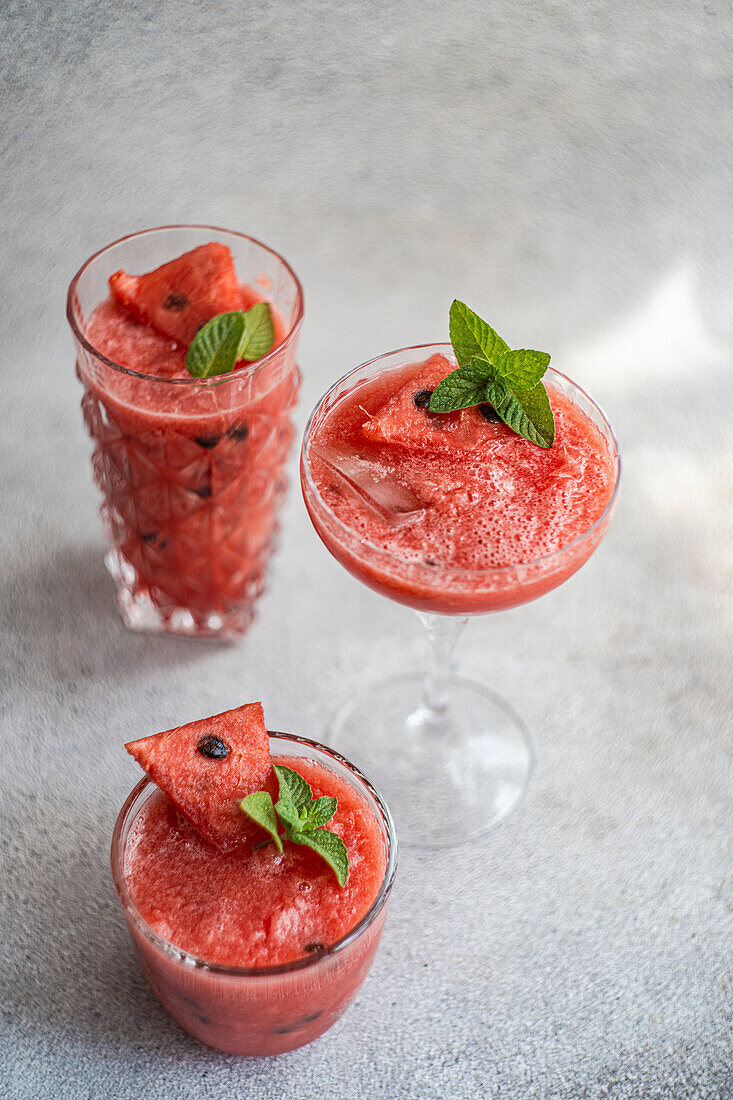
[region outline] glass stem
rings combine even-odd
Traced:
[[[450,685],[455,665],[454,655],[457,639],[467,622],[466,618],[416,612],[424,627],[429,641],[429,659],[427,672],[423,686],[422,704],[419,710],[421,724],[437,728],[444,727],[448,719],[450,700]]]

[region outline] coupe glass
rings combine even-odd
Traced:
[[[284,465],[293,435],[291,417],[301,381],[295,355],[304,312],[301,283],[285,260],[267,246],[242,234],[205,226],[170,226],[137,233],[113,243],[87,260],[69,286],[67,313],[76,344],[78,376],[84,387],[82,405],[86,426],[94,442],[92,471],[103,498],[101,512],[111,547],[104,560],[117,585],[117,602],[126,625],[132,629],[203,637],[236,638],[249,627],[278,533],[277,517],[286,488]],[[120,268],[132,273],[146,272],[212,240],[230,247],[239,279],[271,301],[284,324],[285,336],[267,356],[214,379],[170,378],[129,368],[110,359],[89,340],[89,316],[109,296],[108,277]]]
[[[307,425],[301,456],[301,482],[305,503],[315,530],[331,554],[355,577],[379,593],[415,609],[426,633],[430,651],[427,674],[396,675],[368,685],[342,707],[328,738],[375,777],[393,809],[404,842],[415,847],[441,848],[468,841],[489,831],[512,811],[526,787],[533,759],[527,732],[520,718],[503,698],[477,683],[453,676],[455,643],[469,616],[509,609],[542,596],[565,581],[585,563],[604,537],[614,511],[620,468],[616,441],[605,415],[581,388],[557,371],[549,369],[544,380],[549,389],[569,396],[592,421],[605,439],[614,469],[613,492],[608,504],[590,528],[557,551],[527,562],[497,568],[453,569],[431,563],[409,562],[370,543],[338,518],[320,495],[312,473],[313,435],[337,402],[359,385],[439,353],[456,365],[451,346],[440,344],[399,349],[361,365],[337,381],[316,406]]]

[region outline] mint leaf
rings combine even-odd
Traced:
[[[475,356],[483,357],[493,364],[497,356],[509,350],[508,345],[491,327],[461,301],[455,299],[450,307],[449,322],[450,341],[460,367],[467,366]]]
[[[447,413],[488,402],[508,427],[527,440],[544,448],[552,447],[555,435],[554,418],[546,389],[541,381],[550,363],[550,354],[529,349],[511,350],[492,328],[460,301],[454,300],[450,310],[450,334],[454,352],[459,365],[434,388],[428,406],[431,413]]]
[[[531,350],[520,349],[507,351],[497,358],[495,364],[497,371],[509,384],[517,389],[524,391],[530,390],[539,382],[546,372],[550,362],[550,354]]]
[[[327,829],[319,828],[309,832],[292,832],[288,837],[294,843],[308,847],[317,852],[331,868],[334,872],[340,886],[343,887],[348,879],[349,867],[348,853],[345,845],[341,838]]]
[[[237,360],[239,346],[245,331],[245,321],[243,312],[237,311],[218,315],[204,325],[195,336],[189,347],[186,358],[186,368],[191,377],[202,378],[228,373],[232,370]]]
[[[494,375],[493,369],[487,360],[474,357],[469,364],[459,367],[441,381],[433,391],[429,404],[430,412],[443,413],[477,405],[487,400],[486,393],[486,380]]]
[[[506,381],[487,382],[487,399],[504,422],[514,431],[527,440],[544,448],[550,448],[554,441],[555,428],[554,419],[547,392],[541,381],[529,391],[514,390]]]
[[[305,825],[305,810],[301,814],[294,805],[287,799],[281,798],[275,805],[275,809],[280,819],[288,830],[300,830]]]
[[[279,795],[281,800],[290,801],[298,812],[312,805],[313,799],[311,787],[303,777],[291,768],[281,765],[272,765],[279,781]]]
[[[332,796],[322,796],[314,801],[307,813],[306,824],[306,830],[312,830],[318,828],[326,824],[334,815],[336,811],[338,803],[336,798]]]
[[[285,829],[285,835],[288,840],[310,848],[318,853],[328,864],[335,873],[341,887],[346,883],[349,871],[348,850],[339,836],[322,827],[333,817],[338,805],[337,797],[325,796],[314,799],[310,785],[299,773],[284,765],[273,765],[279,784],[279,800],[274,806],[269,792],[258,792],[249,795],[240,802],[240,808],[270,834],[282,853],[282,839],[278,831],[278,816]]]
[[[245,329],[238,348],[237,359],[241,360],[254,361],[260,359],[271,350],[275,339],[275,329],[271,310],[268,302],[260,302],[255,305],[245,312]]]
[[[271,796],[268,792],[261,791],[248,794],[239,804],[241,810],[265,831],[269,833],[279,852],[283,852],[282,840],[279,834],[278,822]]]
[[[246,311],[235,311],[217,315],[200,328],[189,346],[186,358],[186,369],[192,377],[203,378],[230,373],[238,360],[256,361],[272,349],[275,333],[271,309],[268,303],[262,301]]]

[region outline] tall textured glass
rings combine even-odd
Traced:
[[[143,231],[115,242],[91,257],[74,277],[69,288],[67,313],[77,348],[77,374],[85,389],[81,407],[93,442],[92,471],[103,496],[101,512],[111,547],[105,560],[117,586],[117,602],[126,625],[132,629],[195,636],[234,638],[244,633],[251,622],[278,531],[277,515],[286,489],[284,465],[293,436],[291,414],[297,399],[300,376],[295,356],[304,312],[302,286],[286,261],[268,247],[242,234],[204,226],[173,226]],[[223,243],[231,250],[239,281],[268,300],[282,321],[283,337],[263,359],[216,378],[165,377],[112,361],[89,338],[89,317],[108,296],[108,277],[118,269],[141,274],[211,241]]]

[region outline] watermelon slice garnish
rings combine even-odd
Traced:
[[[239,808],[239,801],[249,793],[262,789],[271,772],[270,747],[261,704],[257,701],[216,715],[130,742],[125,747],[149,776],[203,836],[222,851],[232,850],[252,835],[252,829]]]
[[[137,320],[150,325],[163,335],[187,347],[202,325],[221,313],[241,310],[243,306],[242,294],[230,250],[226,245],[211,241],[190,251],[146,274],[135,276],[121,270],[110,276],[109,283],[113,299]]]
[[[366,440],[380,443],[384,442],[410,449],[430,451],[472,450],[501,429],[500,425],[489,423],[476,407],[445,414],[431,414],[427,407],[431,392],[454,368],[445,356],[435,354],[425,361],[406,384],[394,393],[378,412],[371,414],[361,427]]]

